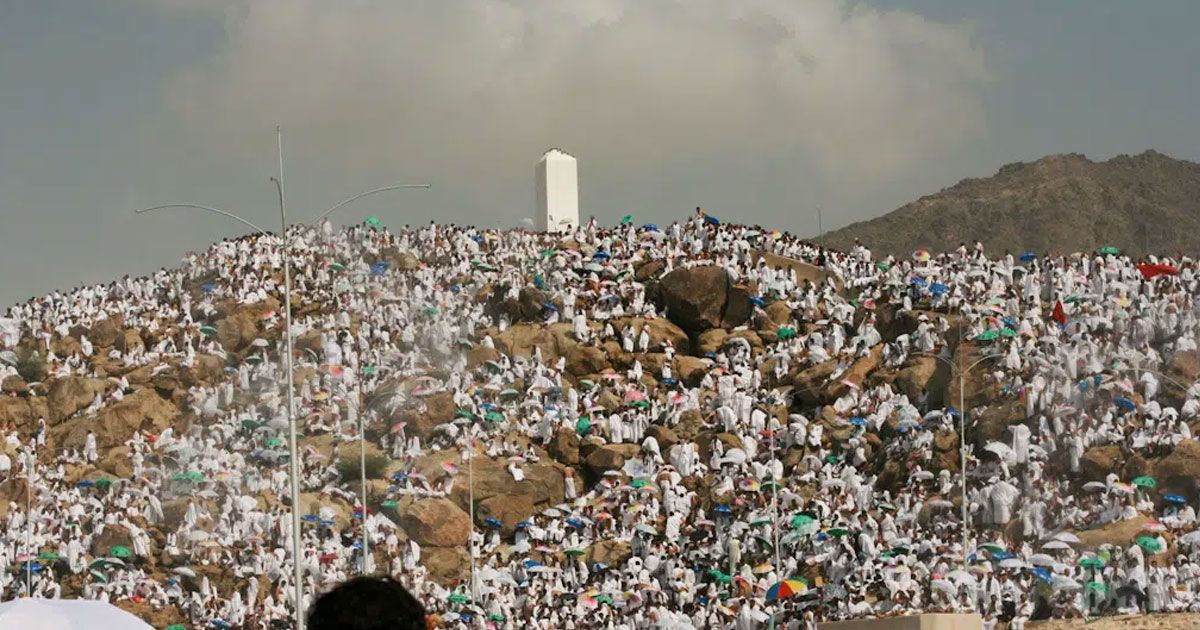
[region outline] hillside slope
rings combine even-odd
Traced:
[[[856,237],[879,254],[907,255],[919,247],[935,251],[955,249],[960,242],[982,241],[991,253],[1035,251],[1041,253],[1069,253],[1113,245],[1130,252],[1193,253],[1200,251],[1200,164],[1175,159],[1152,150],[1135,156],[1122,155],[1096,163],[1079,154],[1050,155],[1034,162],[1007,164],[992,177],[966,179],[935,194],[925,196],[877,219],[856,223],[825,235],[821,243],[837,248],[848,248]]]

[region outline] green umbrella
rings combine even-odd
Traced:
[[[376,366],[365,366],[360,369],[363,374],[375,374],[378,369]]]
[[[633,488],[638,489],[645,487],[649,484],[649,481],[645,479],[635,479],[630,484]]]
[[[500,392],[500,397],[503,399],[512,399],[520,397],[520,392],[515,389],[510,388],[504,390]]]
[[[43,560],[53,561],[59,559],[59,554],[52,552],[43,552],[38,555],[38,559]]]
[[[1098,582],[1093,581],[1085,583],[1085,589],[1097,592],[1103,594],[1108,593],[1108,588],[1105,584]]]
[[[579,557],[585,555],[585,550],[580,548],[569,548],[564,550],[564,554],[570,557]]]
[[[452,593],[446,600],[452,603],[467,603],[471,601],[467,595],[459,593]]]
[[[381,220],[376,216],[370,215],[364,218],[364,223],[373,228],[381,228],[382,224]]]
[[[615,604],[611,596],[602,594],[595,597],[594,599],[599,603],[605,603],[611,605]]]
[[[797,332],[795,328],[784,326],[786,327],[780,327],[777,332],[777,338],[781,340],[786,340],[795,337]]]
[[[554,248],[547,248],[540,252],[539,256],[543,259],[553,256],[557,250]]]
[[[500,614],[491,614],[486,618],[490,621],[494,621],[501,622],[505,621],[504,615]]]
[[[645,409],[650,407],[650,403],[644,400],[634,401],[631,406],[640,409]]]
[[[632,214],[627,214],[622,217],[620,221],[620,225],[626,225],[631,224],[634,218]]]
[[[1083,299],[1082,297],[1076,294],[1072,294],[1063,301],[1068,304],[1080,303]]]
[[[1090,556],[1082,558],[1078,561],[1079,566],[1095,568],[1102,568],[1105,566],[1105,562],[1099,557]]]
[[[178,473],[173,476],[173,479],[179,481],[188,481],[196,483],[200,483],[204,481],[204,478],[202,474],[197,472],[187,472],[183,473]]]
[[[329,269],[336,271],[342,271],[346,268],[340,263],[335,262],[329,264]]]
[[[1104,246],[1098,250],[1100,254],[1107,255],[1116,255],[1120,253],[1120,251],[1117,247],[1113,246]]]
[[[173,624],[166,627],[165,630],[186,630],[185,624]]]
[[[839,460],[838,456],[834,454],[830,454],[826,456],[825,461],[828,463],[837,463]]]
[[[586,435],[590,431],[592,424],[589,418],[585,416],[578,418],[575,428],[577,432],[581,435]]]
[[[1157,553],[1164,550],[1163,544],[1156,538],[1149,536],[1142,536],[1137,539],[1136,543],[1146,551],[1152,553]]]
[[[980,334],[975,337],[975,341],[991,341],[996,340],[999,336],[999,332],[995,330],[987,330]]]
[[[199,329],[202,334],[206,336],[215,336],[218,332],[216,328],[210,325],[204,325]]]
[[[110,555],[114,557],[123,559],[132,557],[132,552],[127,546],[113,546],[110,551]]]
[[[92,570],[88,573],[96,580],[103,583],[107,583],[109,579],[105,575],[97,571]]]
[[[832,536],[844,536],[848,534],[850,530],[843,528],[832,528],[827,531],[828,534]]]
[[[254,430],[263,426],[263,423],[250,419],[245,419],[240,422],[243,429]]]
[[[812,524],[816,521],[814,518],[806,514],[798,514],[793,516],[790,522],[791,527],[797,528]]]
[[[888,271],[890,268],[890,264],[885,262],[879,262],[878,264],[877,262],[877,267],[882,271]]]
[[[398,507],[398,501],[392,500],[388,500],[381,503],[381,506],[385,508],[394,508]]]
[[[772,519],[764,517],[765,518],[760,518],[755,520],[751,522],[751,527],[756,527],[765,525],[769,525],[772,523]]]
[[[1140,476],[1132,479],[1132,484],[1141,488],[1152,489],[1156,487],[1156,481],[1154,478],[1147,476]]]
[[[778,483],[773,481],[767,481],[760,485],[760,491],[778,490],[783,487]]]
[[[714,578],[720,583],[732,583],[732,576],[715,569],[708,571],[709,575]]]
[[[1002,328],[999,333],[1001,337],[1014,338],[1017,336],[1017,331],[1011,328]]]
[[[266,440],[265,445],[270,448],[280,447],[284,445],[284,439],[277,437],[273,437]]]
[[[423,309],[424,314],[431,316],[436,316],[439,312],[438,308],[434,306],[428,306]]]
[[[112,485],[112,479],[105,477],[100,477],[95,481],[96,485],[101,487],[108,486]]]
[[[484,419],[490,422],[501,422],[505,419],[503,414],[499,412],[494,411],[490,411],[485,414]]]
[[[476,420],[477,416],[469,410],[465,409],[460,409],[455,413],[455,418],[463,418],[471,420]]]

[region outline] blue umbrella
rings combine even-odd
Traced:
[[[388,263],[385,261],[378,261],[371,266],[371,272],[376,275],[383,275],[387,271],[388,267]]]
[[[578,519],[572,519],[567,519],[567,524],[572,527],[579,529],[583,527],[584,525],[582,521]]]
[[[866,426],[866,420],[861,417],[855,416],[850,419],[851,423],[857,426]]]
[[[408,476],[404,471],[398,471],[393,474],[392,479],[395,481],[401,481],[405,480]]]
[[[1052,577],[1050,570],[1044,567],[1036,567],[1031,569],[1031,572],[1037,577],[1044,582],[1051,583]]]
[[[1001,550],[992,553],[990,558],[994,561],[999,561],[1015,557],[1011,552]]]
[[[335,522],[332,520],[320,520],[319,525],[327,527],[331,527],[335,525]]]
[[[602,250],[597,250],[593,255],[593,259],[608,259],[612,256],[606,252]]]
[[[77,487],[91,487],[95,486],[95,482],[88,480],[82,480],[76,483]]]
[[[531,525],[530,521],[524,520],[515,524],[515,529],[523,529]]]
[[[1120,408],[1125,411],[1133,411],[1136,407],[1135,403],[1131,400],[1127,398],[1123,397],[1118,397],[1114,399],[1114,403]]]
[[[556,305],[550,302],[547,302],[543,304],[543,308],[549,310],[556,311],[558,310]]]
[[[1171,494],[1173,495],[1167,495],[1163,498],[1168,502],[1181,505],[1187,503],[1187,500],[1183,496],[1177,495]]]
[[[598,572],[608,569],[607,565],[602,563],[596,562],[593,563],[591,568],[593,572]]]
[[[362,544],[360,540],[359,542],[355,542],[352,546],[352,548],[358,549],[362,549]]]
[[[529,559],[523,561],[524,568],[531,568],[539,566],[543,566],[543,564],[533,560]]]
[[[309,514],[301,517],[301,520],[305,522],[315,522],[319,521],[319,516],[314,514]]]
[[[678,380],[674,378],[665,378],[660,382],[665,386],[670,387],[676,385],[678,382]]]
[[[1024,252],[1020,257],[1020,262],[1030,262],[1038,258],[1038,254],[1031,252]]]
[[[723,505],[717,505],[714,509],[715,512],[723,514],[731,514],[732,510],[730,506],[722,504]]]
[[[717,353],[715,352],[709,351],[711,352],[705,352],[703,356],[706,358],[715,359],[717,358]]]
[[[913,277],[910,281],[911,284],[921,287],[928,285],[927,281],[923,278],[917,277]]]
[[[765,302],[762,298],[755,296],[751,296],[749,299],[751,303],[759,307],[765,307]]]
[[[942,295],[948,292],[948,287],[941,283],[934,283],[929,286],[929,291],[935,295]]]
[[[714,225],[718,225],[721,223],[717,217],[711,215],[705,214],[704,217],[704,221],[709,224]]]
[[[494,517],[489,517],[484,520],[484,525],[490,528],[495,529],[499,529],[503,526],[500,520]]]
[[[643,229],[650,232],[654,232],[658,231],[658,226],[653,223],[648,223],[643,226]]]

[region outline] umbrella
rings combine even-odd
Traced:
[[[1112,246],[1104,246],[1099,249],[1098,252],[1103,255],[1118,255],[1120,252],[1119,248]]]
[[[935,579],[930,582],[930,586],[934,590],[942,592],[949,596],[954,597],[957,593],[957,588],[953,582],[945,579]]]
[[[631,224],[634,218],[632,214],[625,214],[620,220],[620,225],[626,225]]]
[[[1078,562],[1079,566],[1094,568],[1103,568],[1105,564],[1104,560],[1095,556],[1082,557]]]
[[[1100,492],[1106,490],[1107,486],[1102,482],[1096,481],[1092,481],[1084,484],[1083,489],[1090,492]]]
[[[483,524],[487,527],[493,529],[499,529],[503,526],[500,520],[494,517],[489,517],[485,519]]]
[[[929,251],[924,249],[919,249],[913,252],[912,257],[915,261],[920,262],[926,262],[931,259],[931,255]]]
[[[1038,258],[1038,254],[1031,252],[1024,252],[1020,257],[1020,261],[1024,263],[1032,262]]]
[[[0,604],[0,629],[35,628],[42,630],[154,630],[151,626],[129,613],[107,603],[93,600],[41,599],[26,598],[13,600]]]
[[[110,551],[110,555],[117,558],[128,558],[132,557],[132,552],[128,547],[119,545],[117,546],[113,546]]]
[[[803,580],[795,579],[786,579],[768,588],[766,595],[766,600],[770,602],[795,596],[807,590],[807,585]]]
[[[1156,538],[1149,536],[1141,536],[1136,540],[1136,544],[1149,553],[1158,553],[1164,550],[1164,545]]]
[[[1035,566],[1042,567],[1052,566],[1056,562],[1049,554],[1038,553],[1036,554],[1032,554],[1029,558],[1029,563]]]
[[[1148,476],[1140,476],[1132,479],[1132,484],[1135,486],[1148,489],[1153,489],[1156,485],[1156,480]]]
[[[1185,504],[1188,502],[1183,496],[1171,494],[1164,497],[1164,500],[1170,503],[1178,504],[1180,505]]]
[[[197,577],[197,573],[193,570],[187,567],[180,567],[172,570],[173,573],[187,577],[193,578]]]
[[[590,431],[592,424],[589,418],[585,416],[581,416],[577,421],[575,427],[577,432],[581,435],[586,435]]]
[[[1081,542],[1081,540],[1075,533],[1064,531],[1055,534],[1052,538],[1054,540],[1070,544],[1077,544]]]
[[[1117,397],[1113,400],[1117,407],[1125,411],[1133,411],[1136,407],[1135,403],[1131,400],[1127,398],[1123,397]]]
[[[203,325],[199,330],[201,334],[211,337],[217,335],[217,329],[210,325]]]
[[[999,331],[992,329],[994,330],[987,330],[981,333],[975,337],[975,341],[992,341],[996,340],[999,336]]]
[[[789,327],[780,327],[777,332],[777,338],[781,340],[786,340],[795,337],[797,332],[795,328]]]
[[[1104,594],[1108,592],[1108,587],[1104,584],[1099,582],[1091,581],[1084,585],[1085,590],[1094,591],[1101,594]]]
[[[364,223],[369,226],[377,229],[382,226],[382,222],[378,217],[373,215],[369,215],[364,218]]]
[[[580,548],[569,548],[564,550],[564,554],[570,557],[579,557],[585,555],[585,550]]]
[[[749,299],[750,302],[756,306],[760,307],[764,307],[766,303],[761,297],[751,296]]]
[[[1052,587],[1058,590],[1079,590],[1082,586],[1080,583],[1064,575],[1054,575],[1050,582]]]
[[[1066,543],[1061,541],[1053,540],[1042,545],[1042,549],[1049,550],[1063,550],[1070,549],[1070,546]]]

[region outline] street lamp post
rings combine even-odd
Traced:
[[[913,354],[920,356],[932,357],[946,365],[957,374],[959,382],[959,426],[960,448],[960,473],[962,545],[963,549],[962,556],[963,570],[966,570],[968,555],[968,539],[969,527],[968,514],[966,444],[965,440],[966,426],[965,391],[965,375],[988,359],[1001,358],[1003,354],[991,354],[983,356],[963,369],[954,362],[938,354],[919,352]]]
[[[293,360],[291,280],[290,276],[291,258],[290,249],[291,239],[287,233],[287,219],[283,180],[283,159],[281,129],[276,127],[277,136],[279,176],[270,178],[277,190],[280,214],[280,246],[283,260],[285,311],[285,369],[287,373],[287,405],[289,436],[292,518],[292,544],[296,630],[304,630],[305,623],[303,603],[304,589],[302,579],[299,474],[299,463],[294,398],[294,367]],[[136,215],[168,208],[186,208],[203,210],[233,219],[253,229],[263,236],[270,236],[269,232],[250,221],[233,213],[209,206],[187,203],[179,203],[156,206],[137,210]],[[319,221],[335,211],[361,198],[387,191],[409,188],[430,188],[431,184],[403,184],[372,189],[350,197],[329,208],[318,216],[313,222]],[[360,441],[364,437],[360,430]]]

